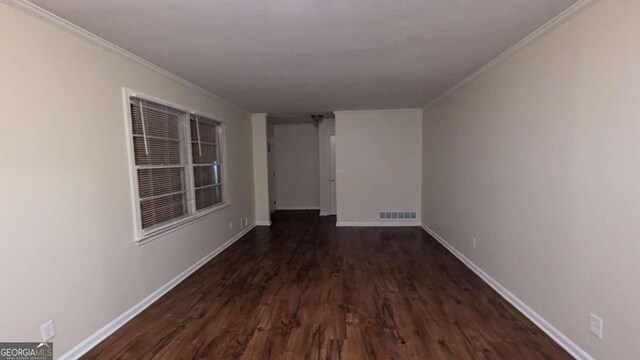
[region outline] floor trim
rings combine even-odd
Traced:
[[[77,359],[93,348],[137,315],[144,310],[201,267],[234,243],[256,226],[256,224],[252,224],[240,232],[197,262],[141,301],[90,336],[82,342],[58,358],[60,360],[68,360]]]
[[[276,210],[286,210],[284,211],[293,210],[297,210],[301,211],[308,210],[320,210],[320,208],[316,206],[285,206],[281,207],[277,207]]]
[[[255,221],[255,226],[271,226],[272,222],[270,221]]]
[[[337,222],[336,225],[338,227],[417,227],[421,226],[421,223],[417,221],[375,221],[371,222]]]
[[[593,358],[565,335],[532,309],[528,305],[518,298],[459,251],[426,225],[422,224],[422,228],[433,237],[470,269],[475,273],[490,286],[500,295],[549,336],[553,340],[575,358],[581,360],[593,360]]]

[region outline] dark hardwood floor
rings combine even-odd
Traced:
[[[275,213],[272,228],[256,228],[199,270],[87,354],[83,359],[570,359],[569,355],[420,228],[335,228],[335,218],[318,217],[316,212],[287,212]]]

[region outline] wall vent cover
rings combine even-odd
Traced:
[[[416,212],[401,212],[393,211],[395,212],[385,211],[380,211],[379,214],[379,220],[405,221],[416,220],[417,216]]]

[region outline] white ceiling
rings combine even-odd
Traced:
[[[422,107],[473,72],[573,4],[576,0],[264,0],[32,0],[35,4],[167,70],[251,111],[275,113]]]

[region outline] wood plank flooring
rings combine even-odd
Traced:
[[[275,212],[272,228],[257,227],[87,354],[83,359],[571,359],[569,355],[420,228],[335,228],[335,218],[318,216],[314,211]]]

